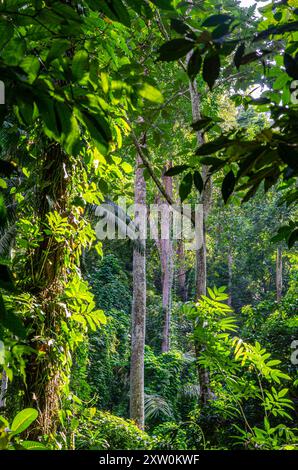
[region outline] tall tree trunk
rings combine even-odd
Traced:
[[[67,190],[67,180],[66,171],[68,159],[58,144],[52,142],[45,153],[42,164],[40,179],[43,183],[37,191],[38,221],[42,240],[34,252],[31,263],[28,263],[28,288],[35,297],[39,310],[34,320],[30,325],[30,345],[36,350],[43,354],[32,354],[27,364],[26,373],[25,406],[37,408],[39,412],[39,418],[30,431],[30,437],[34,437],[44,434],[54,433],[58,422],[58,413],[60,405],[59,398],[63,386],[68,380],[68,371],[64,361],[68,354],[68,346],[61,341],[61,323],[66,315],[59,302],[58,297],[63,291],[63,281],[67,280],[64,259],[65,242],[58,242],[52,237],[46,233],[46,216],[55,210],[64,218],[66,214]],[[42,311],[42,320],[39,316]]]
[[[146,257],[145,252],[146,242],[144,238],[143,243],[144,251],[140,252],[136,247],[133,252],[133,292],[131,346],[130,386],[130,418],[134,420],[140,429],[144,429],[144,357],[145,335],[146,313]],[[141,159],[138,155],[136,165],[135,188],[135,204],[146,205],[146,185],[143,173],[143,168],[139,167],[142,163]]]
[[[178,240],[177,248],[177,252],[178,266],[177,273],[178,281],[177,279],[178,288],[177,290],[180,297],[182,301],[187,301],[186,275],[186,266],[185,259],[184,244],[182,239]]]
[[[3,370],[1,378],[0,391],[0,410],[6,406],[6,396],[8,384],[8,378],[6,373],[5,370]]]
[[[276,256],[276,298],[278,303],[281,299],[282,295],[283,279],[283,270],[282,251],[282,247],[278,245]]]
[[[162,219],[164,223],[163,230],[166,238],[163,238],[161,233],[160,248],[160,254],[162,274],[162,300],[163,322],[162,345],[162,352],[168,352],[170,348],[170,333],[171,311],[171,293],[173,281],[173,247],[171,235],[171,209],[167,202],[162,202]],[[173,190],[172,183],[172,178],[170,177],[163,176],[163,180],[164,186],[168,194],[172,197]],[[168,163],[166,169],[172,165]]]
[[[228,301],[228,305],[231,306],[232,304],[232,274],[233,260],[233,256],[231,247],[229,245],[228,256],[228,295],[229,293]]]
[[[196,300],[199,300],[202,295],[206,295],[207,274],[206,253],[206,222],[207,216],[211,203],[211,197],[212,191],[211,180],[208,176],[209,171],[208,166],[203,165],[202,170],[202,178],[204,182],[204,188],[201,195],[201,202],[203,206],[203,230],[202,243],[196,253]],[[210,397],[211,396],[209,384],[209,375],[206,369],[198,364],[198,370],[200,385],[200,400],[202,404],[206,404]],[[191,81],[189,85],[192,108],[192,116],[194,122],[200,119],[201,116],[200,111],[200,99],[197,87],[197,81]],[[198,145],[201,145],[204,141],[201,131],[196,133]],[[195,346],[197,358],[199,357],[201,350],[201,345],[197,344]]]

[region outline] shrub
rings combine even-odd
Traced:
[[[98,411],[94,407],[84,412],[82,421],[78,428],[76,436],[76,448],[87,450],[102,450],[106,449],[113,450],[134,450],[151,449],[153,440],[148,435],[137,427],[133,421],[124,419],[104,411]]]

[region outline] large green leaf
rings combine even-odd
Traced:
[[[195,45],[195,43],[186,39],[182,38],[176,38],[178,39],[173,39],[167,42],[160,47],[159,51],[159,55],[158,59],[162,61],[173,61],[185,56]]]
[[[235,53],[234,58],[234,64],[238,70],[241,64],[242,58],[245,52],[245,43],[241,43],[238,47]]]
[[[19,64],[22,60],[23,59],[26,48],[26,44],[24,39],[20,37],[16,37],[18,38],[12,38],[4,47],[1,54],[3,59],[7,65],[11,66],[15,66]]]
[[[199,72],[201,67],[202,61],[202,57],[200,51],[197,49],[195,49],[190,57],[188,61],[187,68],[187,73],[190,79],[193,80]]]
[[[0,21],[0,50],[9,42],[13,35],[14,31],[13,24],[7,21]]]
[[[178,165],[170,168],[165,172],[165,176],[173,176],[177,175],[181,173],[190,167],[187,165],[183,164],[185,165]]]
[[[216,14],[209,16],[202,24],[202,26],[206,27],[210,27],[220,25],[229,22],[233,19],[233,17],[227,14]]]
[[[26,450],[47,450],[47,449],[42,443],[35,441],[23,441],[21,444],[22,448]]]
[[[88,71],[88,55],[87,51],[83,50],[78,50],[75,54],[72,61],[72,73],[74,80],[80,81]]]
[[[232,193],[234,189],[236,180],[235,176],[232,170],[225,176],[225,177],[222,184],[222,194],[225,204]]]
[[[193,175],[193,178],[194,184],[197,190],[201,193],[204,187],[204,183],[201,175],[199,171],[196,170]]]
[[[204,80],[208,85],[211,91],[213,87],[215,83],[215,82],[219,76],[220,72],[220,58],[218,54],[216,54],[212,53],[205,56],[203,66],[203,78]]]
[[[147,83],[144,83],[138,91],[138,94],[144,98],[152,102],[160,104],[164,102],[163,97],[161,93],[158,89]]]
[[[28,428],[31,424],[33,422],[37,419],[38,415],[38,411],[32,408],[26,408],[17,414],[12,423],[11,427],[12,435],[16,435],[19,434]]]
[[[61,129],[60,136],[60,142],[63,147],[68,154],[73,155],[78,155],[80,148],[80,129],[76,118],[72,112],[71,108],[65,104],[58,101],[55,105],[56,115],[56,119],[58,123],[58,127]]]
[[[295,58],[291,57],[291,55],[287,53],[285,53],[284,56],[284,65],[287,73],[290,77],[294,79],[298,79],[298,60]]]
[[[179,187],[179,195],[182,203],[185,200],[190,193],[192,188],[193,178],[193,176],[191,172],[190,172],[186,174],[182,180]]]
[[[153,4],[154,4],[161,9],[166,10],[174,10],[174,8],[172,4],[174,2],[171,0],[151,0]]]

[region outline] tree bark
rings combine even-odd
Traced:
[[[67,344],[61,343],[59,337],[61,333],[61,322],[66,314],[59,303],[59,296],[63,291],[63,283],[67,278],[64,257],[65,246],[64,242],[58,242],[45,232],[46,215],[54,211],[65,217],[66,213],[67,193],[67,183],[66,170],[68,159],[59,145],[52,142],[45,153],[41,167],[41,172],[39,180],[43,183],[37,190],[38,221],[42,240],[32,255],[32,269],[30,261],[28,265],[28,282],[27,288],[35,297],[39,310],[43,312],[43,320],[38,320],[40,313],[36,313],[36,317],[30,325],[30,347],[44,354],[38,355],[33,353],[28,362],[26,368],[25,406],[37,408],[39,412],[38,418],[29,431],[30,438],[35,438],[40,435],[53,434],[58,423],[58,414],[60,406],[60,393],[67,380],[68,371],[64,361],[69,349]]]
[[[179,241],[178,239],[177,250],[178,265],[177,274],[178,280],[177,285],[178,283],[178,289],[177,290],[180,297],[182,301],[187,301],[186,275],[186,269],[185,256],[183,240],[181,238]]]
[[[231,247],[229,247],[228,256],[228,295],[229,293],[228,301],[228,305],[231,306],[232,304],[232,274],[233,260],[233,256],[232,252]]]
[[[1,409],[5,408],[6,404],[6,396],[8,384],[8,378],[6,373],[5,370],[3,370],[1,378],[0,395],[0,409]]]
[[[283,270],[282,251],[282,247],[278,245],[276,256],[276,296],[277,302],[280,302],[282,296],[283,278]]]
[[[204,182],[204,188],[202,192],[200,201],[203,206],[203,229],[202,244],[196,253],[196,301],[199,300],[202,295],[206,295],[207,277],[206,248],[206,221],[211,202],[211,197],[212,191],[211,180],[208,176],[209,171],[208,166],[204,165],[202,167],[202,178]],[[200,386],[200,400],[202,405],[205,405],[211,397],[209,382],[209,375],[207,370],[198,364],[198,371]],[[189,85],[192,109],[192,116],[194,122],[200,119],[200,99],[196,81],[191,81]],[[203,135],[199,132],[196,133],[198,146],[204,143]],[[199,357],[202,350],[201,345],[196,343],[195,348],[197,358]]]
[[[145,335],[146,313],[146,259],[145,252],[146,242],[144,238],[143,243],[144,251],[140,252],[140,250],[134,248],[133,255],[133,295],[132,316],[131,349],[130,384],[130,418],[135,421],[139,428],[144,429],[144,357]],[[135,204],[146,205],[146,185],[143,173],[143,168],[140,168],[142,161],[138,155],[136,163],[135,190]]]
[[[162,202],[162,209],[163,213],[162,217],[164,224],[163,228],[166,238],[163,238],[163,234],[161,234],[160,247],[160,254],[162,277],[162,302],[163,322],[162,345],[162,352],[168,352],[170,348],[170,333],[171,311],[171,293],[173,282],[173,246],[171,236],[171,208],[167,202]],[[171,198],[173,193],[172,178],[170,177],[163,176],[163,181],[165,189]],[[172,164],[167,164],[166,169],[170,167]]]

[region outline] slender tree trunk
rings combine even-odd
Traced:
[[[8,384],[8,378],[6,372],[3,370],[1,378],[0,393],[0,409],[5,408],[6,404],[6,396]]]
[[[206,253],[206,222],[207,216],[211,203],[211,193],[212,195],[211,179],[207,177],[209,171],[208,166],[203,165],[202,170],[202,178],[204,182],[204,188],[201,195],[201,202],[203,206],[203,233],[201,246],[196,253],[196,300],[200,299],[201,295],[206,295],[207,274]],[[198,372],[200,384],[200,400],[203,405],[210,399],[211,395],[209,384],[209,375],[206,369],[198,364]],[[192,116],[194,122],[200,119],[200,99],[197,87],[197,82],[195,81],[189,83],[192,108]],[[198,146],[204,142],[204,141],[201,131],[196,133]],[[201,350],[201,344],[195,344],[196,356],[199,357]]]
[[[177,290],[180,297],[182,301],[186,301],[187,299],[186,277],[186,269],[185,256],[183,240],[179,238],[177,246],[177,253],[178,265],[177,274],[178,280],[177,285],[178,283],[178,289]]]
[[[283,268],[282,251],[282,247],[278,245],[276,256],[276,298],[278,303],[281,299],[282,295],[283,279]]]
[[[231,306],[232,304],[232,272],[233,260],[233,256],[232,252],[231,247],[229,247],[228,256],[228,295],[229,293],[228,301],[228,305]]]
[[[173,280],[173,248],[171,234],[171,208],[166,202],[162,202],[162,218],[164,225],[160,242],[160,254],[162,274],[162,300],[163,322],[162,345],[162,352],[168,352],[170,348],[170,333],[171,311],[171,295]],[[163,176],[163,180],[164,186],[168,194],[172,197],[173,190],[172,185],[172,178],[170,177]],[[166,238],[162,238],[163,234],[163,230]],[[166,168],[166,169],[170,167],[170,163]]]
[[[146,262],[145,249],[146,243],[144,238],[143,242],[144,248],[143,252],[135,248],[133,252],[133,291],[131,349],[130,384],[130,418],[134,420],[140,429],[144,429],[144,357],[145,335],[146,311]],[[139,156],[137,158],[135,182],[135,204],[146,205],[146,184],[143,175],[143,170],[140,166],[142,162]]]

